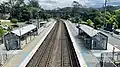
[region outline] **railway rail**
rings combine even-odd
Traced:
[[[65,25],[63,22],[64,21],[59,20],[55,25],[47,37],[43,42],[32,58],[26,66],[27,67],[80,67],[80,65],[77,58],[76,54],[71,41]]]

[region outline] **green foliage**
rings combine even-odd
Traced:
[[[28,3],[30,7],[33,7],[40,8],[40,6],[38,0],[27,0],[30,2]]]
[[[114,25],[114,28],[118,28],[118,21],[116,19],[116,15],[112,15],[109,20],[109,23]]]
[[[1,28],[0,30],[0,37],[2,37],[4,33],[4,32]]]
[[[115,11],[116,19],[119,23],[118,24],[119,29],[120,27],[120,9],[119,9]]]
[[[65,12],[63,16],[61,13],[61,16],[67,17],[68,14],[66,13],[68,12],[70,16],[68,17],[73,19],[71,21],[74,23],[79,23],[79,19],[75,18],[77,17],[81,18],[83,21],[87,21],[87,23],[85,24],[91,25],[91,22],[93,24],[94,28],[100,28],[106,25],[107,24],[114,24],[116,28],[119,27],[120,27],[120,10],[116,10],[117,8],[113,6],[107,6],[106,9],[106,13],[105,15],[104,8],[97,9],[93,8],[85,8],[78,3],[80,2],[74,1],[73,1],[72,5],[74,6],[72,7],[67,7],[59,9],[58,11],[63,12]]]
[[[93,24],[92,20],[88,19],[86,24],[90,26],[93,26],[94,22]]]
[[[34,18],[35,20],[37,16],[38,18],[38,13],[41,9],[41,8],[39,4],[38,0],[28,0],[27,4],[26,2],[25,4],[24,0],[8,0],[8,2],[4,2],[0,4],[0,10],[1,8],[0,13],[4,14],[9,13],[10,13],[10,18],[8,19],[12,20],[10,19],[15,18],[19,20],[20,21],[29,21],[27,20]]]
[[[19,21],[17,20],[22,21],[29,21],[29,19],[35,19],[39,17],[42,19],[46,20],[51,17],[60,17],[64,19],[72,18],[71,22],[72,21],[74,23],[83,23],[80,21],[84,20],[82,21],[87,21],[87,23],[86,24],[91,26],[92,24],[96,28],[103,26],[106,24],[114,24],[115,28],[120,28],[120,9],[117,8],[113,6],[107,6],[106,9],[106,16],[104,13],[104,8],[97,9],[93,8],[86,8],[82,6],[79,2],[75,1],[73,1],[72,6],[74,7],[70,7],[60,8],[56,10],[44,10],[40,7],[39,2],[38,0],[28,0],[27,4],[23,1],[25,0],[9,0],[8,2],[4,2],[0,4],[0,13],[4,14],[6,13],[10,13],[11,15],[10,20],[14,23],[16,23]],[[104,19],[105,21],[107,23],[104,23]],[[15,19],[11,19],[12,18],[17,18]],[[116,10],[117,9],[119,10]]]
[[[99,26],[100,28],[100,24],[102,23],[102,21],[99,17],[95,17],[94,20],[94,27],[96,30]]]
[[[11,22],[16,24],[18,21],[17,19],[13,18],[11,21]]]
[[[79,2],[75,1],[74,0],[72,4],[74,8],[78,8],[82,7],[81,3],[80,5]]]
[[[1,26],[0,27],[0,37],[2,37],[3,36],[5,32]]]
[[[108,12],[106,12],[106,17],[105,15],[106,19],[109,19],[111,16],[112,15]]]
[[[74,23],[79,23],[80,24],[82,20],[83,19],[78,18],[80,17],[74,17],[76,18],[72,18],[71,21]]]

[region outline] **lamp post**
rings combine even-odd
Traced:
[[[19,40],[19,49],[21,49],[21,45],[22,45],[20,41],[21,39],[21,28],[19,28],[20,39]]]
[[[19,10],[20,8],[19,17],[19,21],[20,21],[22,16],[21,9],[21,7],[24,5],[20,5]]]
[[[11,5],[10,10],[10,17],[12,20],[12,8],[13,10],[12,0],[10,0],[10,7]]]
[[[38,36],[39,27],[40,29],[39,18],[39,13],[37,13],[37,34]]]

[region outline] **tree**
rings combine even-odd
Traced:
[[[113,29],[114,28],[118,28],[118,21],[116,19],[116,15],[112,15],[108,21],[109,24],[114,25]]]
[[[90,26],[93,26],[94,22],[93,24],[92,20],[88,19],[86,24]]]
[[[29,21],[29,20],[31,17],[32,16],[31,13],[28,8],[26,4],[22,9],[22,18],[20,18],[24,21]]]
[[[28,4],[28,8],[31,14],[32,14],[32,18],[36,19],[39,15],[38,16],[38,12],[42,9],[41,8],[39,4],[38,0],[27,0],[29,1]]]
[[[80,4],[78,3],[80,2],[74,1],[73,0],[72,6],[73,6],[72,10],[72,14],[70,14],[74,17],[79,15],[78,14],[77,12],[80,12],[77,10],[81,7],[82,9],[82,5]]]
[[[72,6],[75,8],[80,8],[81,7],[82,9],[82,5],[78,3],[80,2],[75,1],[73,1]]]
[[[118,28],[120,28],[120,9],[119,9],[115,11],[116,19],[118,22]]]
[[[41,8],[40,7],[38,0],[27,0],[29,1],[28,5],[31,7]]]
[[[20,15],[21,9],[21,7],[25,4],[24,1],[25,0],[10,0],[7,2],[6,3],[9,8],[10,9],[5,9],[8,10],[9,10],[10,14],[10,19],[15,18],[17,18],[18,19]]]
[[[29,7],[29,11],[31,14],[31,18],[37,19],[36,18],[38,17],[38,13],[40,9],[32,7]]]
[[[10,11],[10,18],[11,20],[14,14],[15,8],[14,8],[17,2],[17,0],[9,0],[8,5],[9,3]]]
[[[109,13],[111,12],[106,12],[105,18],[108,20],[109,20],[109,18],[113,15]]]
[[[7,2],[4,2],[0,4],[0,13],[2,14],[1,18],[3,19],[7,19],[4,17],[4,15],[9,13],[10,12],[10,8]]]
[[[11,20],[11,22],[16,24],[18,21],[18,20],[14,18],[14,19]]]
[[[94,18],[94,27],[96,30],[99,26],[100,29],[101,25],[102,20],[101,20],[98,16]]]
[[[77,24],[81,24],[82,21],[83,20],[78,17],[75,17],[71,19],[72,22]]]
[[[3,36],[5,32],[1,26],[0,27],[0,37],[2,37]]]

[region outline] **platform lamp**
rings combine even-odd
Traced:
[[[20,39],[21,39],[21,28],[19,28]],[[19,42],[20,44],[19,44],[19,48],[21,49],[21,45],[23,45]],[[20,40],[19,40],[20,41]]]
[[[39,15],[40,9],[37,13],[37,18],[38,30],[40,26],[39,24],[39,20],[40,16]]]
[[[37,13],[37,18],[36,16],[37,22],[37,34],[38,36],[38,31],[40,27],[39,20],[39,13]]]
[[[81,18],[77,17],[77,26],[76,26],[78,29],[78,36],[80,33],[80,28],[79,30],[81,22],[82,21]]]

